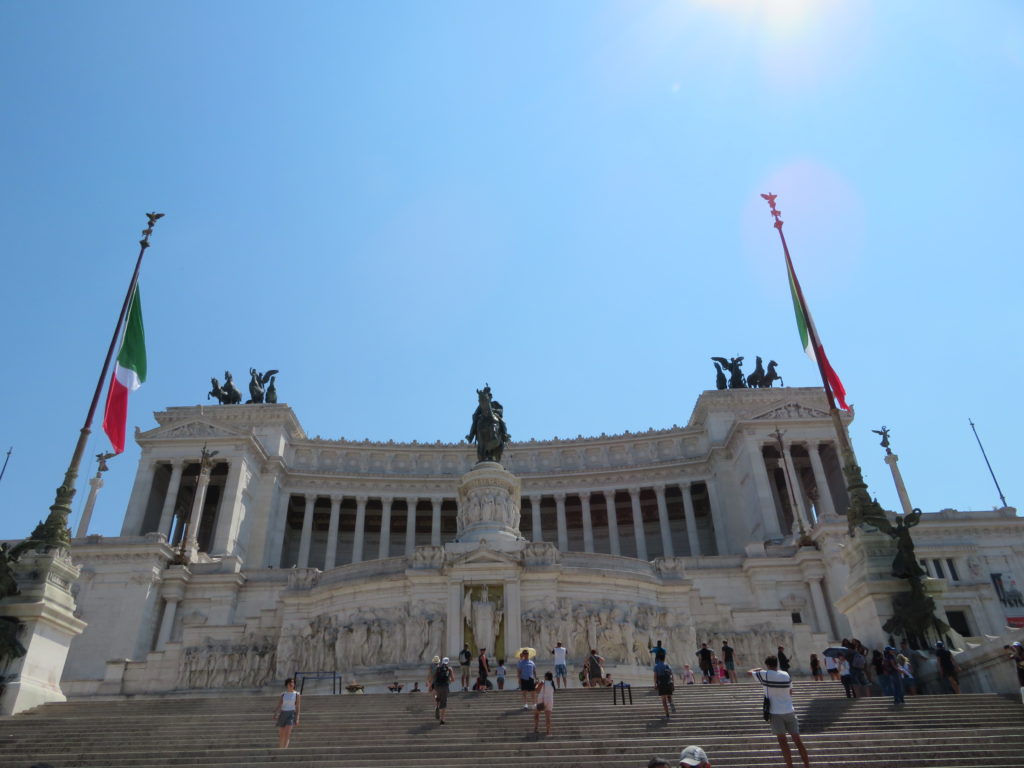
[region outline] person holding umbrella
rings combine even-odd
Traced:
[[[523,699],[522,709],[526,710],[536,705],[536,666],[532,660],[536,655],[536,651],[532,648],[525,647],[520,649],[517,669],[519,684]]]

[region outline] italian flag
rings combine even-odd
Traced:
[[[110,441],[115,453],[120,454],[124,449],[127,419],[128,394],[139,388],[146,378],[146,361],[145,340],[139,291],[137,286],[130,302],[128,317],[110,386],[103,421],[103,428]]]
[[[809,310],[805,301],[789,255],[786,253],[787,270],[798,328],[804,349],[809,358],[818,365],[840,407],[844,410],[850,410],[845,399],[846,392],[841,381],[829,362]],[[817,348],[813,340],[817,340]]]

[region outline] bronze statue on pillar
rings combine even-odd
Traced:
[[[499,463],[504,447],[511,441],[503,417],[503,406],[497,401],[492,399],[491,390],[487,383],[483,390],[477,390],[478,405],[473,414],[471,428],[465,439],[471,443],[476,442],[478,462],[491,461]]]

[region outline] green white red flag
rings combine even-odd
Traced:
[[[124,449],[126,431],[128,398],[129,393],[139,388],[146,378],[146,360],[145,339],[139,290],[137,286],[132,298],[120,349],[111,381],[103,421],[103,428],[110,441],[115,453],[120,454]]]
[[[840,407],[845,410],[850,410],[845,400],[846,392],[841,381],[829,362],[803,295],[790,258],[787,251],[786,256],[787,270],[789,279],[798,328],[804,349],[809,358],[818,365]]]

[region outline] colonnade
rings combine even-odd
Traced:
[[[647,560],[657,557],[714,555],[727,551],[713,484],[702,482],[552,494],[526,494],[519,529],[533,541],[551,541],[561,550],[622,555]],[[277,515],[276,529],[269,546],[269,566],[331,569],[337,566],[396,556],[411,556],[419,544],[439,545],[455,537],[457,504],[453,497],[406,497],[305,493],[284,493]],[[693,487],[701,488],[697,505],[694,500]]]
[[[842,473],[838,454],[832,441],[782,440],[767,440],[759,436],[749,436],[747,440],[753,466],[753,474],[766,538],[784,538],[800,528],[811,529],[819,517],[831,517],[837,514],[837,505],[845,502],[845,486],[841,478]],[[840,476],[837,481],[830,482],[830,474],[834,477]]]

